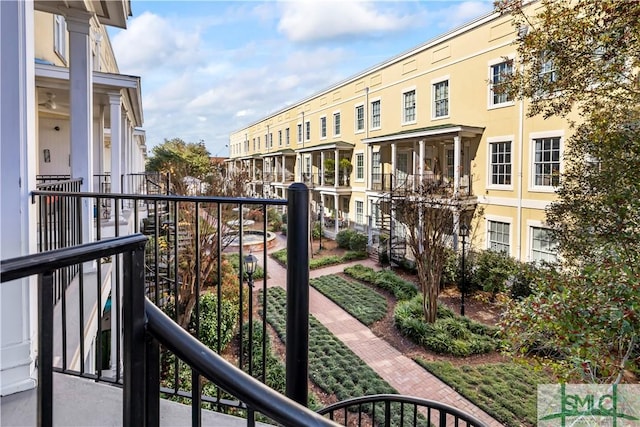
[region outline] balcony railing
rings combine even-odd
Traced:
[[[372,179],[371,188],[373,191],[386,192],[394,192],[400,194],[416,193],[437,195],[446,197],[450,197],[454,195],[453,178],[442,177],[438,177],[430,173],[426,173],[422,175],[418,174],[408,174],[401,176],[390,174],[372,174]],[[472,176],[465,175],[460,178],[459,193],[460,196],[472,196],[473,194],[471,185],[472,181]]]
[[[99,206],[105,199],[113,202],[115,218],[124,217],[130,222],[128,226],[113,222],[116,236],[132,231],[144,231],[148,237],[133,236],[103,241],[101,217],[85,218],[87,209],[78,210],[73,220],[86,226],[94,225],[93,243],[2,262],[2,282],[45,272],[39,288],[41,333],[39,364],[43,377],[38,391],[43,425],[49,425],[53,389],[49,373],[53,370],[124,386],[123,424],[127,426],[158,425],[158,401],[161,396],[192,403],[192,425],[200,425],[202,406],[245,416],[249,425],[254,425],[254,414],[259,413],[278,423],[291,426],[334,425],[303,407],[307,400],[308,278],[308,190],[299,183],[288,188],[289,200],[147,195],[121,195],[94,193],[35,191],[32,197],[40,205],[52,195],[86,207],[87,202]],[[229,255],[238,254],[241,260],[248,250],[245,220],[246,209],[262,211],[264,218],[262,231],[267,235],[268,206],[286,206],[289,214],[287,292],[287,343],[286,383],[289,400],[262,384],[269,375],[266,369],[266,340],[259,342],[250,334],[238,333],[244,324],[252,325],[255,315],[251,305],[259,292],[247,292],[242,262],[238,263],[238,275],[222,277]],[[234,365],[218,357],[223,351],[220,332],[226,319],[216,316],[204,318],[198,300],[208,292],[216,295],[217,313],[221,313],[221,305],[229,303],[225,293],[234,288],[237,296],[235,348],[248,350],[239,352]],[[54,304],[51,271],[76,264],[78,273],[71,285]],[[264,274],[261,286],[262,303],[265,312],[269,282],[266,260],[268,241],[264,236],[259,243]],[[200,324],[206,320],[216,336],[216,344],[207,347],[196,340],[204,335]],[[429,412],[422,407],[413,425],[423,425]],[[195,299],[192,315],[187,317],[187,289]],[[391,402],[392,411],[405,411],[396,398],[376,398]],[[204,379],[212,382],[213,390],[203,395]],[[265,314],[261,314],[263,337],[267,336]],[[125,200],[131,202],[131,212],[119,208]],[[445,410],[431,419],[444,418]],[[185,388],[186,378],[194,386]],[[479,421],[467,425],[484,426]]]

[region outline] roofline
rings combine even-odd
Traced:
[[[469,22],[431,39],[420,45],[364,70],[315,93],[296,102],[267,115],[260,119],[232,132],[236,133],[276,116],[288,110],[296,108],[313,99],[331,92],[340,87],[364,77],[367,75],[401,61],[407,58],[464,33],[502,16],[501,12],[490,12],[475,19]]]
[[[460,125],[451,125],[453,126],[442,128],[421,130],[417,130],[414,132],[399,133],[376,137],[363,139],[362,143],[366,144],[388,142],[407,139],[411,139],[455,133],[463,133],[473,135],[481,135],[484,131],[483,127]]]

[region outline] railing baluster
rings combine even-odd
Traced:
[[[146,363],[145,344],[144,284],[144,244],[137,249],[123,254],[124,292],[123,311],[124,333],[124,379],[123,402],[123,426],[128,427],[146,426],[145,420],[146,410],[146,390],[145,367]]]
[[[286,355],[286,396],[305,406],[308,404],[308,362],[309,276],[309,191],[306,185],[299,183],[294,183],[288,189],[288,218],[287,247],[288,258],[287,281],[287,310],[286,333],[287,338]]]
[[[40,275],[38,279],[38,331],[38,389],[37,393],[38,423],[39,426],[53,426],[53,414],[53,306],[53,270]]]
[[[147,334],[146,341],[146,406],[146,427],[159,427],[160,421],[159,407],[160,401],[160,353],[159,344],[157,340]]]
[[[194,207],[195,237],[194,241],[195,245],[195,251],[194,255],[195,261],[195,305],[194,309],[195,313],[195,338],[200,339],[200,303],[201,261],[200,238],[200,206],[199,202],[195,202]],[[202,387],[200,381],[200,374],[194,369],[191,370],[192,376],[192,426],[197,427],[201,426],[201,392]]]

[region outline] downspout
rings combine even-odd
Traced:
[[[523,140],[524,136],[524,99],[521,99],[519,109],[519,132],[518,139],[519,137],[518,158],[518,175],[519,183],[518,181],[517,199],[518,203],[517,208],[517,230],[516,234],[517,238],[517,258],[520,262],[522,259],[521,253],[522,239],[522,204],[523,182],[523,150],[524,144]]]

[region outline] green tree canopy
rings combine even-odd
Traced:
[[[638,374],[640,319],[640,109],[640,2],[613,0],[542,0],[538,2],[496,1],[497,10],[512,14],[519,34],[514,72],[501,89],[527,102],[529,115],[567,116],[574,130],[566,141],[557,200],[547,210],[547,222],[554,232],[565,267],[563,274],[552,274],[538,279],[536,293],[511,307],[505,318],[505,328],[514,350],[525,353],[534,352],[563,367],[570,378],[591,381],[620,381]]]
[[[179,138],[165,139],[163,143],[157,146],[153,147],[151,155],[147,162],[147,170],[167,173],[171,173],[172,185],[180,187],[184,185],[183,178],[190,177],[204,181],[213,173],[214,169],[210,160],[210,154],[202,141],[197,143],[188,143]],[[178,188],[175,192],[179,194],[185,194]]]

